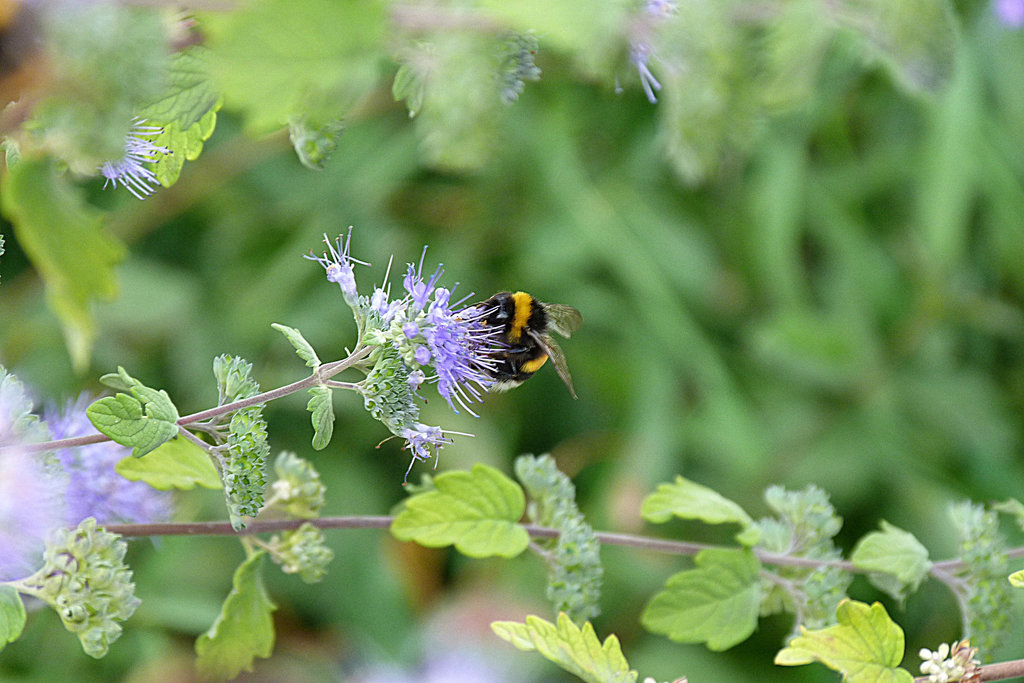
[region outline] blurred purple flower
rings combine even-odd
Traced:
[[[85,446],[58,450],[56,455],[70,479],[66,499],[67,505],[66,522],[71,528],[87,517],[94,517],[100,525],[112,523],[148,523],[167,520],[172,513],[172,493],[155,489],[143,482],[127,480],[115,471],[115,465],[131,453],[130,449],[110,441]],[[85,412],[92,398],[84,393],[77,400],[68,402],[62,411],[51,409],[46,411],[45,418],[55,439],[62,439],[96,433]]]
[[[1013,28],[1019,28],[1024,27],[1024,0],[995,0],[994,7],[996,15],[1001,22],[1006,25]]]
[[[157,160],[156,154],[172,154],[171,149],[154,144],[149,138],[160,135],[163,131],[162,127],[144,125],[147,121],[137,118],[132,121],[132,127],[125,140],[125,155],[119,160],[106,162],[98,169],[105,179],[104,188],[110,185],[116,188],[119,184],[128,190],[132,195],[141,200],[153,193],[159,184],[153,171],[145,165]]]
[[[42,555],[46,540],[52,531],[64,524],[64,507],[61,500],[63,483],[47,472],[40,458],[33,454],[27,453],[15,446],[4,448],[0,455],[0,581],[24,578],[42,566]]]

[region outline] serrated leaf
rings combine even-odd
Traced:
[[[143,404],[136,398],[122,393],[112,397],[106,397],[97,400],[87,408],[86,415],[97,429],[117,443],[133,448],[133,457],[142,457],[178,434],[178,427],[176,423],[143,416]]]
[[[198,122],[212,110],[217,109],[220,96],[210,81],[207,71],[208,49],[200,45],[195,45],[176,53],[171,63],[168,75],[168,81],[164,94],[138,111],[137,117],[166,124],[177,123],[179,130],[186,130]]]
[[[217,107],[209,111],[198,121],[184,129],[175,121],[167,123],[154,120],[147,124],[162,127],[162,132],[152,140],[154,144],[168,149],[170,153],[159,153],[151,167],[157,179],[163,187],[171,187],[178,179],[185,162],[197,159],[203,150],[204,142],[210,137],[216,125],[218,104]]]
[[[118,373],[106,373],[100,377],[100,382],[105,385],[118,391],[126,392],[130,391],[134,385],[134,381],[123,368],[119,366]]]
[[[928,573],[931,566],[927,549],[911,534],[883,520],[881,524],[881,531],[869,533],[860,540],[852,553],[851,560],[856,567],[868,571],[872,582],[898,599],[902,599],[908,591],[915,590]],[[880,580],[874,574],[880,574],[897,579],[893,586],[890,581]]]
[[[315,450],[321,450],[329,444],[333,433],[334,415],[332,400],[332,390],[325,386],[318,386],[308,389],[311,396],[306,408],[311,412],[311,419],[314,430],[312,445]]]
[[[745,640],[756,628],[761,596],[759,578],[760,562],[750,550],[709,549],[701,552],[695,558],[697,568],[681,572],[669,578],[663,590],[652,597],[642,616],[642,624],[650,632],[665,635],[676,642],[687,643],[706,642],[709,650],[724,650]]]
[[[396,517],[389,530],[399,540],[412,541],[428,547],[440,547],[452,545],[460,552],[471,557],[483,557],[492,556],[513,557],[525,550],[529,543],[529,536],[524,528],[517,523],[525,509],[525,496],[519,485],[494,468],[478,463],[471,472],[461,471],[444,472],[433,479],[436,490],[416,495],[407,500],[405,509]]]
[[[677,476],[673,484],[664,483],[659,485],[655,492],[647,496],[642,503],[641,514],[645,520],[655,523],[664,523],[675,517],[700,520],[710,524],[733,522],[747,526],[753,521],[746,512],[737,504],[727,499],[712,489]]]
[[[308,367],[317,368],[321,363],[314,349],[297,329],[273,322],[270,327],[282,333],[294,347],[298,356],[303,360]]]
[[[0,652],[10,642],[17,640],[24,628],[26,621],[26,612],[23,603],[16,589],[10,586],[0,585]]]
[[[224,602],[220,613],[211,628],[197,639],[195,646],[197,655],[196,666],[202,678],[209,680],[231,680],[243,671],[251,671],[253,660],[257,657],[265,658],[271,655],[275,637],[271,613],[276,607],[267,594],[264,586],[261,572],[263,552],[258,552],[244,561],[234,572],[232,590]]]
[[[68,350],[74,366],[81,370],[87,363],[96,332],[91,308],[94,301],[115,298],[118,287],[113,267],[123,256],[123,245],[103,229],[99,211],[86,204],[80,191],[57,173],[52,162],[23,160],[4,175],[0,204],[6,217],[11,221],[18,241],[45,283],[48,303],[61,321]]]
[[[222,485],[217,471],[206,452],[201,448],[187,439],[177,436],[141,458],[127,457],[116,463],[115,470],[119,475],[133,481],[142,481],[159,490],[177,489],[182,490],[191,490],[197,485],[210,489],[221,489]]]
[[[1008,576],[1008,579],[1011,584],[1012,585],[1017,588],[1024,588],[1024,570],[1018,570]]]
[[[622,652],[616,635],[610,635],[603,644],[598,639],[591,624],[587,621],[582,628],[576,626],[565,613],[559,613],[557,625],[535,616],[527,616],[524,624],[516,622],[493,622],[490,627],[501,638],[523,651],[536,651],[568,672],[589,683],[634,683],[639,675],[630,669]]]
[[[289,0],[268,0],[246,5],[229,14],[207,17],[206,24],[210,54],[210,71],[225,100],[245,110],[249,129],[260,132],[274,130],[287,123],[293,115],[302,112],[314,117],[337,117],[353,102],[376,86],[380,68],[379,58],[385,26],[385,5],[372,2],[341,3],[330,0],[308,0],[299,4]]]
[[[790,641],[789,645],[776,655],[775,664],[787,666],[802,665],[817,661],[843,674],[843,680],[853,683],[910,683],[914,677],[905,670],[898,668],[904,653],[904,635],[902,629],[890,619],[883,606],[877,602],[871,605],[848,599],[839,604],[836,613],[838,624],[819,630],[811,631],[801,627],[801,634]]]

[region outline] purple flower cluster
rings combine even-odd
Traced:
[[[42,557],[45,541],[53,530],[63,525],[64,510],[60,497],[61,491],[54,491],[55,484],[61,485],[45,469],[39,458],[16,447],[7,446],[0,451],[0,582],[23,578],[42,566]]]
[[[126,137],[124,155],[120,160],[104,162],[98,169],[105,179],[104,189],[109,185],[116,188],[119,184],[128,190],[132,195],[141,200],[153,193],[159,184],[154,172],[145,165],[157,161],[157,154],[172,154],[171,150],[162,146],[155,145],[150,138],[160,135],[164,131],[161,127],[145,125],[145,120],[137,118],[132,120],[132,128]]]
[[[58,450],[57,456],[69,478],[66,500],[66,525],[74,527],[87,517],[94,517],[100,525],[111,523],[147,523],[168,520],[172,511],[172,497],[170,492],[156,490],[145,483],[126,479],[115,471],[115,464],[132,453],[129,449],[112,442],[104,442],[85,446]],[[67,403],[63,411],[47,410],[45,418],[56,440],[86,435],[95,432],[85,413],[91,398],[83,393],[77,400]]]
[[[325,236],[329,251],[321,258],[309,255],[325,269],[328,280],[340,283],[346,301],[354,311],[362,334],[361,342],[392,350],[374,357],[378,367],[363,384],[362,390],[372,411],[395,434],[405,439],[414,461],[430,458],[430,452],[452,442],[440,427],[432,427],[418,422],[419,409],[414,394],[423,382],[435,382],[440,394],[457,413],[457,405],[474,415],[469,403],[480,401],[491,381],[487,371],[500,344],[501,329],[480,324],[485,314],[473,307],[461,307],[467,297],[452,303],[452,290],[438,285],[444,272],[440,265],[430,274],[424,275],[425,248],[418,264],[408,263],[402,283],[405,294],[401,299],[391,300],[389,285],[376,288],[370,298],[359,297],[351,263],[358,263],[349,254],[351,232],[343,244],[339,237],[334,247]],[[380,377],[402,376],[401,386],[379,381]],[[392,364],[383,373],[383,364]]]

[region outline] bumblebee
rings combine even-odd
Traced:
[[[577,398],[562,350],[550,335],[551,330],[567,338],[582,325],[582,315],[576,308],[562,304],[542,303],[526,292],[498,292],[487,300],[476,305],[485,314],[481,321],[485,325],[503,328],[501,338],[507,346],[493,354],[494,364],[487,367],[486,371],[496,382],[491,388],[502,391],[518,386],[540,369],[549,357],[573,398]]]

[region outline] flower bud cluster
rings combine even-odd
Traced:
[[[291,574],[297,573],[305,583],[318,583],[325,575],[329,564],[333,558],[333,551],[325,545],[325,536],[320,529],[309,523],[305,523],[296,530],[274,535],[268,544],[273,560],[281,565],[284,572]]]
[[[74,529],[58,529],[46,547],[44,567],[32,576],[19,582],[19,589],[40,599],[55,609],[67,629],[78,636],[86,653],[97,658],[105,656],[110,644],[120,636],[122,629],[119,623],[132,615],[141,601],[133,595],[135,587],[131,580],[132,574],[124,562],[127,545],[119,536],[97,528],[95,518],[86,518]]]
[[[318,472],[313,467],[311,463],[291,452],[282,452],[277,458],[274,465],[277,479],[272,486],[273,498],[282,505],[290,516],[308,519],[317,517],[324,502],[326,488],[321,482]]]

